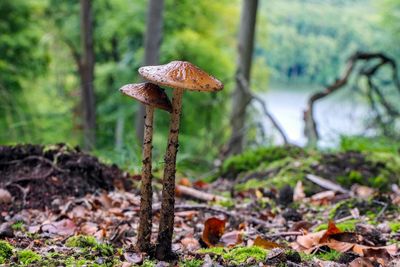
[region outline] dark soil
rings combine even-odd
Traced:
[[[13,202],[8,204],[0,204],[0,211],[16,211],[26,208],[38,208],[51,207],[52,200],[69,196],[82,197],[88,193],[92,193],[103,190],[109,191],[117,187],[121,189],[130,190],[131,184],[126,174],[115,165],[110,166],[102,163],[95,157],[89,155],[81,151],[79,147],[71,148],[63,144],[59,144],[45,147],[40,145],[27,145],[5,146],[0,146],[0,188],[4,188],[10,192],[13,198]]]

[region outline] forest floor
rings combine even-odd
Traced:
[[[295,147],[274,147],[255,150],[226,160],[213,177],[205,181],[178,175],[173,249],[179,256],[179,260],[169,264],[177,266],[400,266],[400,191],[399,187],[400,167],[400,156],[396,154],[351,152],[329,153],[311,152]],[[103,164],[95,158],[80,151],[60,144],[48,147],[26,145],[0,148],[0,266],[15,266],[170,266],[134,251],[140,199],[138,192],[140,176],[136,174],[127,174],[117,167]],[[153,240],[156,238],[160,206],[160,174],[155,173]]]

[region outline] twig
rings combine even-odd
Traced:
[[[331,190],[337,192],[345,193],[349,193],[350,191],[331,181],[321,177],[311,174],[307,174],[306,177],[307,179],[325,189]]]
[[[226,201],[227,199],[223,197],[215,195],[205,192],[192,188],[186,186],[180,185],[176,185],[176,189],[178,193],[183,195],[198,199],[198,200],[207,201]]]

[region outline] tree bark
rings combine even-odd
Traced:
[[[254,43],[257,10],[258,4],[258,0],[243,0],[240,27],[238,39],[238,56],[236,73],[236,77],[241,77],[245,79],[247,84],[250,84],[250,76]],[[229,150],[228,151],[228,155],[239,154],[243,149],[244,138],[245,134],[240,132],[245,128],[246,110],[250,101],[249,96],[243,89],[237,78],[236,81],[236,86],[234,90],[232,108],[230,122],[232,130]]]
[[[94,56],[93,33],[93,24],[91,0],[80,0],[81,9],[80,16],[81,23],[80,24],[82,55],[80,59],[80,63],[78,67],[81,81],[81,102],[83,113],[84,147],[85,149],[90,150],[94,148],[95,144],[95,129],[96,125],[95,104],[95,98],[93,80],[94,82],[94,71],[95,63]]]
[[[146,111],[144,132],[143,153],[143,165],[142,170],[141,191],[140,214],[139,224],[138,231],[138,236],[137,247],[140,251],[144,252],[148,252],[151,247],[151,239],[152,217],[152,183],[151,185],[152,177],[152,146],[153,126],[153,122],[154,108],[146,104]]]
[[[147,18],[147,28],[144,43],[145,52],[143,65],[144,64],[145,66],[150,65],[155,65],[159,64],[159,51],[161,43],[163,30],[163,18],[164,0],[150,0],[149,2]],[[138,138],[139,142],[143,142],[143,130],[145,109],[144,105],[140,104],[136,116],[136,121],[135,125],[137,138]]]
[[[159,260],[164,260],[169,259],[172,255],[172,249],[171,251],[174,222],[175,187],[176,157],[178,150],[178,141],[180,118],[182,107],[182,98],[184,90],[182,89],[174,89],[172,104],[173,110],[171,116],[170,128],[167,149],[165,157],[165,164],[163,180],[162,201],[159,229],[156,247],[156,258]]]

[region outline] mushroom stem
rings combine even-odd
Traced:
[[[156,258],[159,260],[164,260],[168,258],[173,254],[171,249],[173,232],[174,220],[175,187],[176,157],[178,150],[178,141],[180,118],[182,106],[182,98],[184,90],[175,87],[173,93],[172,108],[173,110],[171,116],[170,127],[167,150],[165,157],[165,166],[163,180],[161,211],[159,229],[156,248]]]
[[[144,130],[143,153],[143,159],[141,189],[140,215],[138,231],[137,249],[143,252],[148,252],[151,247],[151,243],[152,213],[152,183],[151,185],[152,177],[152,144],[153,128],[153,124],[154,106],[146,105],[145,125]]]

